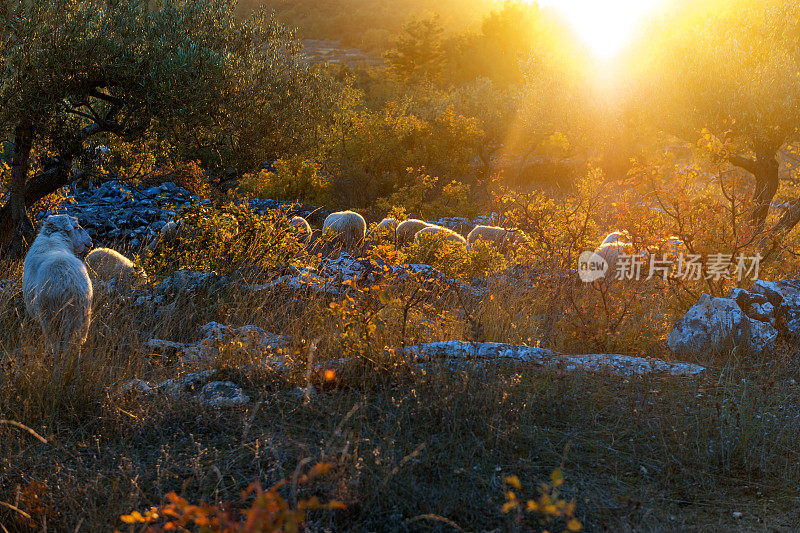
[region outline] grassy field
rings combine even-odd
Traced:
[[[156,316],[120,298],[98,295],[94,324],[79,365],[55,364],[41,344],[37,325],[25,321],[20,289],[6,289],[0,297],[0,419],[22,423],[47,441],[42,442],[20,425],[0,424],[0,522],[7,530],[106,531],[127,529],[120,515],[159,505],[171,490],[194,502],[240,502],[240,492],[257,479],[265,487],[317,462],[332,462],[334,470],[304,488],[284,491],[289,502],[312,495],[345,503],[346,510],[312,512],[307,525],[308,531],[511,531],[543,528],[534,515],[503,514],[508,475],[520,477],[523,496],[537,496],[537,486],[560,467],[566,477],[561,496],[576,503],[576,514],[586,531],[793,531],[800,523],[800,409],[800,380],[793,351],[764,361],[736,355],[702,362],[714,367],[698,378],[647,377],[632,378],[548,372],[523,365],[455,370],[445,365],[420,367],[386,355],[385,347],[399,344],[399,322],[387,316],[366,341],[323,298],[276,292],[267,298],[244,291],[241,284],[232,284],[223,294],[176,300]],[[211,409],[194,398],[144,397],[120,392],[120,384],[135,377],[155,382],[201,368],[153,354],[144,344],[151,337],[190,341],[196,328],[212,319],[235,326],[251,324],[292,337],[289,374],[259,368],[252,356],[228,349],[210,365],[219,379],[237,382],[253,400],[247,408]],[[407,335],[411,341],[465,338],[471,335],[454,302],[442,295],[415,311]],[[315,361],[353,357],[328,383],[306,373],[310,341],[317,345]],[[312,395],[302,393],[309,379],[317,385]]]

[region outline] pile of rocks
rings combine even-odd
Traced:
[[[238,328],[232,328],[213,321],[199,328],[198,333],[200,340],[192,343],[175,342],[158,339],[151,339],[148,343],[148,348],[158,354],[178,357],[181,361],[195,363],[203,361],[213,361],[223,352],[228,349],[233,349],[266,368],[286,370],[286,362],[281,350],[288,345],[291,339],[285,336],[271,333],[256,326],[248,325]]]
[[[673,352],[684,355],[695,355],[719,353],[738,347],[757,353],[768,351],[774,348],[776,340],[780,338],[793,342],[800,340],[800,279],[790,279],[776,282],[757,281],[750,291],[734,288],[726,299],[703,294],[698,301],[675,326],[668,338],[668,345]]]
[[[355,258],[344,252],[334,259],[325,259],[319,269],[300,267],[293,268],[291,273],[282,276],[267,284],[250,286],[251,290],[262,291],[283,288],[332,295],[341,295],[354,283],[360,286],[372,286],[382,282],[401,283],[413,277],[428,288],[441,290],[452,288],[459,290],[464,294],[479,297],[485,294],[486,289],[473,286],[447,276],[432,266],[423,264],[400,265],[388,264],[377,258]]]
[[[194,196],[188,191],[170,182],[148,188],[130,188],[116,181],[109,181],[94,189],[83,189],[71,187],[69,200],[55,210],[41,213],[42,217],[52,214],[63,213],[76,217],[92,238],[96,245],[109,246],[121,244],[132,249],[136,249],[153,239],[167,222],[175,217],[179,210],[194,201],[205,201]]]
[[[229,381],[212,381],[215,371],[207,370],[199,372],[190,373],[178,378],[169,379],[158,384],[152,385],[140,379],[135,379],[127,382],[122,385],[119,392],[123,394],[134,394],[146,397],[161,395],[168,397],[174,400],[194,396],[205,406],[215,408],[229,408],[245,406],[250,403],[250,398],[242,389],[234,383]]]
[[[704,373],[707,369],[698,365],[686,363],[674,363],[652,358],[645,358],[616,354],[562,355],[542,348],[494,343],[474,343],[458,341],[446,341],[390,350],[393,355],[401,354],[409,364],[424,368],[441,364],[456,371],[479,370],[509,364],[523,364],[553,372],[585,372],[625,378],[648,375],[667,375],[679,377],[693,377]],[[268,367],[279,372],[290,372],[290,364],[284,355],[275,355],[275,350],[289,342],[287,338],[269,333],[255,326],[233,328],[213,322],[199,329],[206,336],[198,343],[186,344],[152,339],[149,347],[155,351],[173,350],[197,364],[202,357],[208,365],[220,354],[221,346],[227,345],[260,357]],[[215,380],[215,370],[204,370],[187,374],[152,385],[140,379],[134,379],[123,384],[118,391],[124,394],[135,394],[146,397],[161,395],[174,399],[194,396],[205,406],[217,408],[245,407],[251,401],[241,387],[230,381]],[[313,369],[316,373],[343,367],[355,359],[341,359],[316,363]]]
[[[465,237],[478,225],[487,225],[492,226],[498,224],[500,217],[496,212],[489,215],[481,216],[473,220],[461,217],[447,217],[434,221],[430,221],[429,223],[448,228]]]

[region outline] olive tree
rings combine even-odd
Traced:
[[[671,132],[686,138],[706,129],[725,141],[727,162],[752,174],[754,183],[750,223],[760,232],[764,231],[770,207],[780,185],[778,154],[797,139],[800,121],[800,33],[798,24],[800,9],[796,3],[785,0],[762,1],[738,0],[733,2],[686,3],[674,8],[670,16],[659,18],[643,40],[642,48],[650,47],[649,55],[639,52],[638,61],[645,66],[641,102],[649,111],[648,116]],[[800,219],[800,206],[794,206],[768,234],[775,235],[793,227]]]
[[[0,248],[8,255],[20,255],[34,233],[28,210],[37,202],[70,182],[72,163],[96,145],[151,136],[180,147],[180,155],[199,159],[210,169],[248,170],[261,161],[302,143],[313,108],[313,75],[301,62],[299,45],[291,32],[261,12],[243,21],[235,18],[235,0],[36,0],[4,0],[0,15],[0,134],[3,140],[7,191],[0,194]]]

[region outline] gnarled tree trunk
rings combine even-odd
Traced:
[[[753,199],[753,206],[750,216],[750,223],[757,228],[757,233],[762,231],[773,199],[779,187],[779,165],[777,157],[781,145],[766,144],[755,147],[755,159],[732,155],[729,159],[732,164],[741,168],[752,174],[755,180],[755,189]]]
[[[12,160],[13,164],[11,193],[8,201],[0,210],[0,258],[18,258],[25,254],[34,236],[34,229],[26,210],[42,199],[68,184],[70,180],[72,160],[81,152],[83,141],[95,134],[111,129],[113,125],[105,125],[93,124],[85,128],[66,144],[65,148],[58,157],[49,158],[44,162],[42,171],[27,180],[30,167],[30,161],[33,139],[32,129],[26,129],[26,124],[18,126]],[[32,132],[28,137],[27,131]]]
[[[33,127],[28,121],[19,124],[15,129],[14,144],[11,160],[11,172],[10,195],[7,203],[0,212],[0,244],[6,257],[20,257],[34,237],[34,228],[27,214],[27,205],[25,199],[25,192],[28,174],[30,167],[30,159],[33,143]]]

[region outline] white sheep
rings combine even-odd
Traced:
[[[172,243],[179,237],[182,223],[182,220],[169,220],[159,231],[159,232],[148,245],[147,248],[154,251],[157,247],[163,243]]]
[[[421,241],[425,239],[437,239],[446,240],[464,245],[466,246],[466,239],[451,229],[440,226],[430,225],[417,232],[414,238],[414,242],[418,244]]]
[[[366,233],[366,221],[360,214],[350,211],[339,212],[333,213],[326,218],[323,225],[323,239],[334,245],[350,247],[358,247],[362,245],[365,239]]]
[[[87,256],[85,260],[91,279],[95,285],[99,282],[108,283],[114,282],[117,288],[123,290],[129,290],[148,281],[147,276],[143,269],[137,266],[128,258],[112,249],[104,248],[98,248],[91,251]]]
[[[398,222],[395,218],[384,218],[381,222],[376,225],[369,233],[370,240],[378,242],[382,239],[389,239],[393,242],[395,242]]]
[[[608,235],[601,244],[594,252],[604,259],[608,265],[605,275],[606,278],[614,278],[616,275],[617,267],[620,257],[625,256],[632,256],[634,253],[634,249],[627,231],[617,231]]]
[[[428,223],[417,219],[408,219],[398,224],[395,232],[397,245],[400,246],[414,242],[416,234],[421,230],[430,226]]]
[[[480,240],[493,243],[499,250],[505,251],[530,239],[522,230],[510,230],[502,227],[479,225],[474,228],[469,234],[467,238],[467,244],[471,249],[475,242]]]
[[[65,215],[54,215],[47,218],[24,260],[23,285],[23,295],[28,314],[40,323],[46,340],[55,353],[61,353],[70,348],[79,348],[86,340],[91,319],[91,308],[93,296],[93,287],[85,264],[75,255],[89,250],[92,245],[91,239],[75,218]]]
[[[306,245],[311,241],[313,232],[311,227],[307,220],[299,216],[294,216],[289,222],[290,227],[297,237],[297,241]]]
[[[601,244],[601,246],[614,243],[621,242],[630,242],[631,238],[629,232],[626,230],[612,232],[608,235]]]

